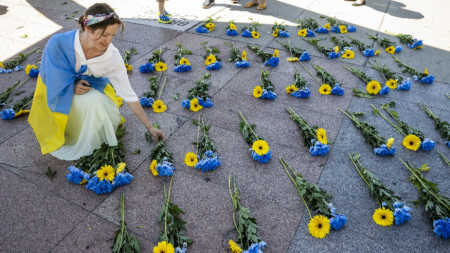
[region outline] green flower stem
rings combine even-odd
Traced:
[[[198,122],[199,120],[199,122],[197,130],[197,134],[196,145],[196,155],[198,155],[199,147],[199,138],[201,125],[200,120],[200,114],[199,116]]]
[[[121,208],[121,234],[123,234],[125,229],[125,216],[124,212],[125,214],[124,207],[124,194],[122,191],[121,196],[120,204]]]
[[[422,189],[424,189],[430,194],[441,204],[449,210],[450,210],[450,207],[444,202],[431,190],[428,187],[421,179],[416,173],[409,165],[409,164],[404,161],[400,158],[399,159],[401,162],[410,172],[417,180],[421,185],[422,187]]]
[[[157,99],[160,99],[161,96],[167,81],[167,75],[164,74],[164,72],[162,72],[160,78],[160,82],[164,75],[164,79],[161,87],[160,88],[159,93]]]
[[[314,75],[313,75],[311,71],[310,71],[306,68],[305,64],[299,61],[299,62],[303,68],[320,86],[322,84],[320,80]]]
[[[291,173],[295,175],[295,171],[291,168],[289,166],[284,160],[283,158],[280,158],[280,162],[282,166],[290,180],[294,185],[303,201],[307,211],[310,217],[311,220],[312,218],[312,216],[311,211],[310,211],[308,206],[299,189],[299,187],[296,182],[294,178],[292,177]]]
[[[359,169],[359,168],[363,166],[360,164],[359,160],[354,159],[353,156],[355,154],[348,154],[350,159],[352,162],[355,168],[355,169],[363,180],[367,185],[367,186],[371,187],[370,186],[369,184],[361,173]]]
[[[250,130],[256,138],[256,139],[260,139],[258,135],[254,132],[252,128],[243,115],[241,111],[238,111],[238,113],[240,117],[244,122],[247,126],[248,125]]]
[[[438,149],[437,151],[441,158],[447,165],[448,166],[450,166],[450,162]]]
[[[235,214],[235,210],[239,209],[238,208],[238,204],[236,199],[232,197],[234,196],[233,195],[231,191],[231,176],[229,176],[228,179],[228,188],[230,196],[232,200],[233,208],[233,221],[235,228],[238,233],[240,238],[241,238],[241,233],[237,225]]]
[[[359,126],[360,124],[359,120],[358,120],[354,117],[345,111],[340,108],[337,109],[344,114],[346,116],[352,121]],[[373,137],[374,137],[381,142],[384,143],[385,141],[384,139],[377,135],[373,135]]]
[[[382,113],[372,104],[370,106],[372,107],[373,111],[374,114],[379,116],[381,117],[388,123],[396,130],[401,134],[405,136],[408,133],[404,133],[402,129],[397,125],[395,124],[390,120]]]
[[[170,201],[172,185],[173,185],[173,180],[175,175],[175,171],[173,175],[171,178],[169,186],[168,193],[166,197],[165,213],[164,222],[164,238],[168,239],[167,230],[167,224],[168,210]]]

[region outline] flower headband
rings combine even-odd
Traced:
[[[87,15],[83,21],[83,24],[86,26],[88,26],[99,23],[116,15],[114,12],[110,12],[112,13],[99,14],[91,15]]]

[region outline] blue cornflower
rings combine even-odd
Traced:
[[[140,100],[139,101],[142,107],[152,107],[154,100],[153,98],[142,97],[138,99]]]
[[[357,28],[355,26],[349,25],[347,27],[347,32],[356,32],[357,30]]]
[[[209,30],[205,27],[203,25],[198,27],[194,30],[198,33],[209,33]]]
[[[299,60],[299,61],[303,62],[304,61],[309,61],[311,59],[309,53],[306,51],[305,51],[300,55]]]
[[[395,53],[400,53],[402,50],[402,46],[396,46],[395,49]]]
[[[167,161],[163,161],[162,163],[158,163],[156,170],[158,171],[158,175],[161,176],[172,176],[174,172],[175,168],[172,163],[171,163]]]
[[[411,216],[409,212],[411,209],[403,203],[398,201],[396,201],[393,206],[394,206],[395,210],[394,211],[394,221],[397,226],[405,223],[410,220]]]
[[[320,143],[319,141],[316,141],[314,145],[315,146],[311,146],[309,152],[310,152],[312,156],[325,156],[329,151],[329,146],[325,144]]]
[[[379,95],[385,95],[389,93],[390,89],[388,86],[384,86],[379,92]]]
[[[263,250],[267,244],[266,242],[262,241],[261,242],[255,243],[254,243],[248,248],[249,249],[243,252],[244,253],[263,253]]]
[[[447,217],[445,217],[445,218],[433,221],[433,230],[436,235],[444,239],[448,239],[450,236],[450,219]]]
[[[236,36],[240,34],[237,32],[237,30],[232,29],[234,30],[228,29],[227,28],[226,34],[229,36]]]
[[[340,54],[335,52],[329,52],[328,54],[328,58],[331,59],[339,58],[340,56]]]
[[[332,229],[337,231],[339,230],[345,225],[347,221],[347,217],[344,215],[338,214],[333,216],[330,220],[330,225]]]
[[[256,153],[256,152],[250,149],[252,152],[252,157],[254,160],[264,164],[269,162],[272,157],[272,151],[270,150],[265,154],[261,156]]]
[[[413,42],[413,43],[408,45],[409,48],[414,49],[418,47],[423,46],[423,41],[421,40],[419,40],[415,38]]]
[[[311,92],[308,87],[306,87],[300,90],[298,90],[290,94],[292,96],[299,98],[309,98],[311,93]]]
[[[375,55],[375,50],[373,49],[365,49],[363,52],[362,51],[363,55],[367,57],[371,57]]]
[[[398,85],[397,90],[403,90],[407,91],[410,90],[411,86],[411,82],[408,78],[407,80],[404,80]]]
[[[134,177],[129,173],[127,172],[123,172],[121,173],[117,173],[115,177],[112,185],[114,189],[121,186],[125,185],[130,184]]]
[[[290,33],[288,31],[280,30],[278,34],[278,37],[285,38],[286,38],[290,37]]]
[[[421,142],[420,149],[424,151],[429,151],[433,150],[433,149],[435,146],[435,142],[432,140],[428,138],[426,138]]]
[[[205,158],[199,161],[195,166],[195,168],[202,171],[203,172],[212,171],[217,169],[217,167],[219,167],[221,163],[220,159],[216,156],[209,158]]]
[[[15,115],[15,111],[13,109],[9,108],[5,109],[3,109],[0,113],[0,115],[3,121],[4,120],[9,120],[14,119]]]
[[[190,65],[181,64],[175,67],[174,68],[174,72],[187,72],[192,70],[192,66]]]
[[[307,32],[306,37],[315,37],[315,35],[313,31],[309,29],[307,29]]]
[[[340,96],[344,95],[344,89],[340,87],[340,85],[336,83],[334,87],[332,89],[331,94],[334,95]]]
[[[392,156],[394,155],[396,151],[395,147],[391,147],[390,149],[385,145],[387,144],[382,144],[380,147],[376,148],[373,149],[375,155],[382,156]]]
[[[29,73],[28,75],[33,78],[37,77],[39,74],[39,69],[30,69]]]
[[[74,166],[70,166],[66,169],[70,170],[68,174],[66,174],[66,178],[69,182],[77,184],[82,184],[80,183],[84,180],[89,180],[90,176],[89,174],[78,168]]]
[[[89,180],[86,186],[87,189],[93,191],[97,194],[106,194],[112,192],[113,188],[109,180],[103,180],[99,181],[97,176],[95,176],[90,179]]]
[[[446,144],[449,149],[450,147],[450,141],[447,141]]]
[[[420,82],[423,84],[432,84],[434,80],[434,76],[432,75],[428,75],[420,79]]]
[[[336,26],[331,27],[331,31],[335,33],[340,33],[340,29],[339,26],[335,25]]]
[[[188,99],[186,99],[181,102],[182,107],[186,109],[190,109],[190,100]]]
[[[206,100],[203,99],[199,97],[197,97],[198,100],[200,105],[204,107],[205,108],[209,108],[213,106],[213,102],[209,99],[211,98],[206,98]]]
[[[154,71],[155,70],[154,65],[154,64],[148,62],[144,64],[139,67],[139,71],[142,73],[150,73]]]
[[[243,37],[251,38],[252,36],[251,32],[250,31],[246,29],[247,30],[243,30],[241,34],[242,38]]]
[[[204,155],[209,158],[211,158],[215,156],[214,152],[211,150],[209,150],[205,152]]]
[[[264,89],[262,94],[260,98],[270,100],[275,100],[277,98],[277,94],[272,91],[267,91],[269,90]]]
[[[275,67],[279,64],[279,57],[273,57],[269,58],[269,59],[265,61],[264,65],[266,66]]]
[[[315,32],[323,34],[328,34],[329,33],[328,29],[327,29],[323,27],[320,27],[316,29]]]
[[[206,67],[207,70],[217,70],[221,69],[222,65],[220,61],[216,61],[216,62],[211,64]]]
[[[236,67],[239,68],[246,68],[251,66],[250,62],[246,61],[237,61],[235,64]]]

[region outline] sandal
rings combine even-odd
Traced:
[[[263,4],[259,4],[256,9],[258,10],[262,10],[266,9],[266,3],[261,3]]]
[[[246,8],[250,8],[255,6],[259,4],[258,3],[253,1],[251,1],[247,3],[244,7]]]

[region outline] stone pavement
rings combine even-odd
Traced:
[[[258,222],[260,235],[268,244],[267,252],[446,252],[450,243],[436,237],[422,207],[415,208],[411,202],[417,198],[417,191],[408,181],[409,174],[397,158],[408,160],[417,166],[427,163],[431,168],[425,177],[436,182],[445,196],[450,196],[449,167],[440,159],[437,149],[450,159],[450,151],[443,143],[432,122],[417,105],[425,102],[440,119],[450,120],[450,103],[446,96],[450,91],[450,72],[446,63],[450,63],[450,32],[445,26],[450,20],[445,10],[450,9],[450,2],[435,0],[370,0],[367,6],[355,8],[350,3],[338,0],[268,0],[268,8],[260,12],[221,0],[212,9],[201,9],[201,1],[170,0],[166,7],[179,22],[164,29],[154,21],[156,6],[153,0],[126,1],[107,0],[126,21],[126,30],[112,42],[122,51],[135,46],[139,54],[130,60],[135,68],[144,63],[153,50],[163,47],[168,49],[164,56],[169,66],[167,85],[162,98],[168,106],[167,112],[157,115],[147,110],[150,120],[159,122],[168,137],[168,146],[175,156],[177,171],[171,200],[183,209],[189,236],[195,240],[189,252],[227,252],[227,241],[236,236],[231,218],[232,206],[227,189],[227,176],[236,174],[243,205],[251,209]],[[151,252],[161,230],[157,220],[163,200],[162,189],[167,180],[153,177],[148,170],[151,147],[144,140],[144,128],[125,105],[121,111],[127,120],[124,142],[127,152],[126,161],[136,179],[131,184],[103,197],[67,182],[64,176],[70,163],[56,160],[50,156],[41,156],[38,145],[25,117],[9,121],[0,121],[0,252],[109,252],[120,219],[119,202],[121,192],[125,192],[126,221],[130,230],[138,236],[143,252]],[[381,80],[380,76],[368,67],[368,60],[357,52],[354,60],[328,60],[295,35],[297,18],[313,17],[322,22],[321,15],[331,16],[357,26],[358,32],[352,36],[370,44],[367,34],[392,38],[391,33],[410,33],[424,40],[425,48],[415,51],[405,48],[398,58],[419,69],[427,67],[436,78],[434,85],[425,86],[415,82],[409,92],[392,91],[387,96],[368,99],[352,97],[351,88],[363,88],[363,83],[344,69],[344,65],[356,66]],[[36,47],[43,48],[51,34],[77,28],[72,17],[77,17],[95,1],[81,0],[54,1],[50,0],[0,0],[0,61]],[[212,72],[211,92],[215,107],[201,111],[211,125],[211,136],[216,143],[222,164],[217,171],[206,175],[183,165],[184,154],[193,149],[191,142],[196,138],[196,129],[190,121],[198,116],[183,109],[179,104],[187,92],[205,71],[203,63],[204,52],[199,44],[205,41],[220,48],[224,66],[219,72]],[[317,183],[334,196],[333,204],[348,217],[348,223],[341,231],[332,233],[322,240],[311,237],[307,228],[308,216],[301,201],[278,161],[279,156],[283,158],[307,179]],[[367,188],[353,169],[347,153],[360,152],[362,163],[404,199],[412,208],[412,220],[403,226],[384,228],[375,224],[370,217],[377,204],[369,197]],[[226,62],[230,49],[225,44],[227,40],[242,49],[249,43],[256,43],[268,50],[280,48],[281,61],[279,66],[269,71],[279,97],[273,102],[256,100],[251,95],[252,87],[257,84],[263,64],[253,53],[249,52],[252,68],[240,70]],[[317,93],[318,85],[299,64],[286,62],[287,52],[271,37],[270,30],[274,21],[286,23],[291,34],[291,43],[310,52],[313,60],[305,65],[311,72],[313,63],[324,67],[344,85],[346,92],[343,97],[322,96]],[[437,143],[435,150],[430,153],[409,151],[400,146],[402,137],[381,119],[371,115],[369,104],[379,105],[394,99],[402,119],[423,131]],[[382,135],[395,137],[398,152],[394,158],[377,158],[349,120],[338,112],[337,108],[366,112],[366,120],[375,125]],[[311,157],[307,151],[297,128],[284,111],[289,105],[313,124],[327,129],[331,150],[326,157]],[[256,164],[249,155],[247,146],[239,132],[238,110],[242,111],[250,122],[257,124],[258,132],[268,140],[275,156],[268,165]],[[249,22],[249,17],[259,22],[262,35],[259,40],[226,37],[224,30],[229,20],[234,20],[239,28]],[[285,95],[284,87],[292,82],[295,69],[308,80],[312,93],[309,99],[301,100]],[[175,74],[171,69],[177,42],[194,52],[189,58],[193,66],[193,72]],[[218,18],[216,31],[205,35],[195,33],[196,24],[209,16]],[[135,71],[128,76],[136,92],[141,95],[148,86],[147,75]],[[26,80],[23,72],[0,75],[0,92],[17,80]],[[391,57],[383,52],[376,60],[398,71]],[[15,98],[32,94],[35,80],[28,80],[22,89],[27,92]],[[58,172],[52,181],[45,174],[48,166]],[[40,55],[35,53],[23,64],[38,63]],[[181,94],[179,101],[172,98],[175,93]],[[131,153],[136,149],[142,150],[138,156]]]

